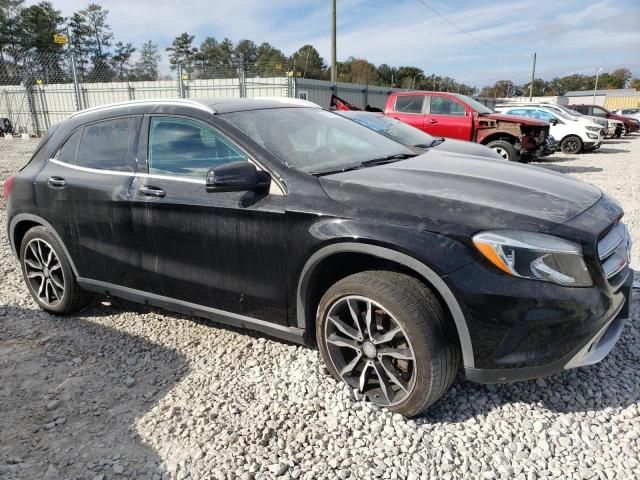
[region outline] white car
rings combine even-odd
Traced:
[[[500,104],[496,105],[496,108],[519,106],[530,106],[543,107],[558,112],[563,113],[571,117],[576,117],[576,119],[588,120],[603,127],[605,137],[614,137],[619,138],[622,134],[624,130],[624,125],[621,121],[594,116],[586,115],[574,110],[572,110],[562,105],[548,102],[517,102],[519,103]]]
[[[562,112],[550,109],[546,107],[520,105],[516,106],[495,107],[496,112],[508,115],[527,117],[545,121],[550,123],[550,133],[558,142],[563,153],[571,154],[575,154],[599,148],[604,137],[604,130],[602,126],[587,119],[568,115]]]
[[[613,113],[633,118],[640,120],[640,108],[624,108],[626,109],[622,109],[614,111]]]

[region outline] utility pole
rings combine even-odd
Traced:
[[[533,95],[533,91],[535,75],[536,62],[537,52],[533,52],[533,60],[532,75],[531,79],[530,90],[529,100],[531,103]]]
[[[331,81],[336,84],[337,81],[337,61],[336,38],[336,0],[331,0],[331,23],[332,27],[331,52]]]
[[[599,74],[602,70],[602,66],[597,69],[595,83],[594,87],[593,100],[593,105],[595,105],[596,99],[596,93],[598,82]]]

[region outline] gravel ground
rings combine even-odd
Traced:
[[[30,298],[6,241],[4,203],[0,203],[0,282],[0,478],[165,479],[296,479],[348,479],[499,478],[512,479],[561,478],[608,479],[638,478],[640,467],[640,292],[637,288],[631,319],[614,351],[601,364],[559,374],[547,379],[506,385],[480,386],[459,378],[449,393],[422,417],[410,421],[354,399],[348,389],[328,378],[315,351],[123,301],[99,302],[77,316],[59,319],[40,311]],[[597,153],[575,156],[557,155],[538,165],[573,175],[599,186],[622,201],[636,245],[640,245],[640,136],[607,142]],[[0,139],[0,183],[25,163],[36,142]],[[633,262],[640,269],[640,247],[636,247]]]

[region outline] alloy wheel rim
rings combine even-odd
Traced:
[[[65,292],[65,281],[64,274],[60,260],[51,245],[42,239],[33,239],[27,244],[24,255],[23,262],[26,274],[27,280],[32,291],[39,301],[49,307],[56,307],[62,302]]]
[[[577,142],[574,140],[571,140],[567,141],[567,149],[568,153],[575,153],[577,149]]]
[[[506,149],[499,147],[494,148],[494,149],[503,159],[508,160],[509,160],[509,156],[507,151],[506,150]]]
[[[387,407],[399,404],[407,398],[415,386],[416,368],[415,353],[408,336],[402,327],[389,311],[376,302],[366,297],[353,295],[339,298],[328,310],[324,325],[325,342],[333,366],[342,380],[351,387],[356,389],[373,403]]]

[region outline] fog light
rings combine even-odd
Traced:
[[[591,133],[587,133],[587,135],[590,139],[594,139],[594,140],[598,138],[598,136]]]

